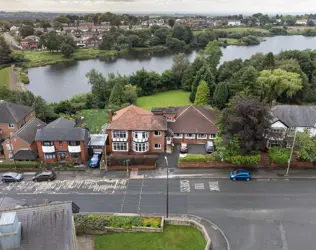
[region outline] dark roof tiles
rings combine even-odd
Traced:
[[[34,111],[34,108],[29,107],[22,105],[11,103],[1,100],[0,101],[0,123],[11,124],[16,124],[18,123],[33,111]]]

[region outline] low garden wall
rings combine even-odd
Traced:
[[[187,219],[169,218],[165,218],[165,224],[170,225],[175,225],[188,226],[192,226],[199,230],[203,235],[206,241],[206,245],[205,250],[210,250],[211,248],[211,239],[206,230],[204,226],[197,222],[193,220]]]
[[[230,168],[234,167],[239,168],[258,168],[258,164],[233,164],[229,162],[179,162],[178,165],[179,168],[221,168],[225,167]]]

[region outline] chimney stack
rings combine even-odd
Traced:
[[[112,120],[113,114],[111,109],[108,110],[109,117],[109,121],[112,122]]]

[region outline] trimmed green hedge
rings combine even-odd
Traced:
[[[30,161],[16,161],[16,167],[19,168],[39,168],[39,164],[38,162]],[[0,168],[15,168],[15,166],[14,161],[9,161],[11,162],[6,162],[0,163]]]
[[[258,164],[260,160],[260,154],[255,154],[257,155],[239,155],[230,157],[229,160],[232,164]]]
[[[160,228],[161,222],[161,218],[157,217],[152,217],[130,216],[111,216],[87,214],[74,214],[74,220],[77,233],[84,233],[85,230],[91,230],[102,231],[105,227],[120,228],[131,229],[133,226],[138,227],[143,227]]]
[[[278,164],[287,163],[289,159],[291,150],[287,148],[285,148],[273,147],[269,149],[269,158],[270,162],[276,163]]]

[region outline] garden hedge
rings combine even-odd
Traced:
[[[279,164],[286,163],[288,162],[290,155],[291,150],[287,148],[285,148],[273,147],[269,149],[269,158],[270,162]]]
[[[0,163],[0,168],[15,168],[15,163],[17,168],[39,168],[40,166],[41,165],[37,162],[31,161],[16,161],[14,164],[14,161],[9,161],[11,162],[6,162]]]

